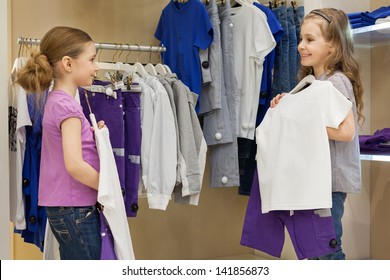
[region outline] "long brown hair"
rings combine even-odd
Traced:
[[[360,75],[360,67],[356,56],[354,52],[354,44],[352,31],[350,27],[348,16],[342,11],[331,8],[324,8],[322,9],[314,10],[318,13],[310,13],[306,15],[302,23],[306,20],[314,18],[320,18],[322,23],[320,26],[322,33],[326,41],[331,43],[335,51],[331,53],[327,62],[326,61],[325,69],[328,74],[332,74],[336,71],[341,71],[349,78],[352,84],[356,103],[358,118],[358,122],[364,122],[364,117],[362,113],[363,107],[363,102],[362,98],[363,92],[363,88]],[[302,66],[298,76],[301,79],[306,76],[313,73],[312,67]]]
[[[42,39],[39,46],[40,52],[31,53],[31,57],[26,64],[17,74],[17,78],[16,82],[22,86],[27,92],[40,94],[48,88],[55,75],[53,68],[56,62],[60,61],[64,56],[68,56],[72,58],[76,58],[84,51],[86,43],[88,43],[92,41],[91,37],[83,31],[75,28],[61,26],[53,28],[46,33]]]

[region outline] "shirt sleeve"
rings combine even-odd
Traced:
[[[210,45],[213,39],[214,32],[208,15],[206,9],[203,4],[200,6],[199,13],[199,17],[196,24],[196,35],[194,44],[201,49],[207,49]]]
[[[257,63],[263,63],[264,58],[275,48],[276,44],[275,40],[267,22],[265,14],[260,9],[254,10],[253,8],[251,18],[252,16],[252,25],[254,42],[253,51],[252,55]]]
[[[163,39],[163,24],[164,22],[163,17],[163,13],[162,13],[159,20],[156,30],[154,35],[156,39],[157,39],[161,42]]]
[[[328,100],[326,108],[326,126],[331,127],[337,129],[340,123],[346,118],[352,107],[352,103],[338,90],[329,82],[326,96]]]
[[[61,125],[63,121],[69,118],[74,117],[78,118],[82,121],[84,118],[84,116],[81,110],[79,110],[71,100],[64,99],[56,103],[53,107],[52,114],[53,112],[53,119],[56,125],[59,130],[61,129]]]

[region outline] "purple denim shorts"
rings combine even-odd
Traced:
[[[261,213],[261,204],[257,170],[254,177],[246,213],[241,240],[241,245],[247,246],[264,252],[272,256],[280,258],[284,243],[285,237],[285,227],[286,227],[292,241],[298,259],[314,258],[337,251],[338,247],[333,223],[330,211],[324,210],[295,210],[292,212],[284,210],[276,211],[271,211],[265,214]]]

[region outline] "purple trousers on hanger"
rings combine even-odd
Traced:
[[[141,139],[142,135],[141,130],[141,109],[140,92],[132,91],[122,91],[124,119],[125,151],[125,196],[124,194],[126,213],[128,217],[134,217],[137,215],[138,207],[138,189],[140,178],[141,169],[140,168],[141,146]]]
[[[124,127],[122,103],[122,94],[120,89],[114,91],[116,97],[107,95],[107,94],[99,92],[95,92],[79,88],[80,102],[84,113],[87,119],[90,121],[89,116],[90,112],[86,98],[85,93],[87,93],[89,103],[97,121],[103,120],[110,131],[110,141],[113,149],[115,161],[116,163],[121,186],[123,191],[125,190],[125,168],[124,145]],[[92,85],[103,86],[111,85],[109,82],[97,81],[96,79]]]

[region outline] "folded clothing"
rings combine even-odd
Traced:
[[[360,135],[359,138],[360,149],[361,153],[379,153],[386,154],[390,153],[390,128],[385,128],[381,130],[377,130],[373,135]]]

